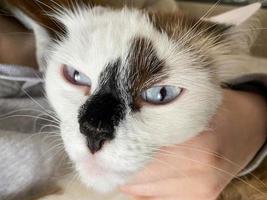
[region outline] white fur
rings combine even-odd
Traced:
[[[221,91],[214,81],[214,74],[210,74],[208,70],[200,66],[199,61],[189,49],[183,49],[183,41],[174,42],[165,35],[158,32],[149,21],[145,15],[136,10],[112,10],[98,7],[93,9],[80,8],[73,12],[67,10],[59,11],[57,18],[67,27],[68,36],[52,46],[50,53],[47,49],[52,42],[44,28],[40,26],[19,11],[15,11],[19,19],[36,32],[38,61],[43,70],[48,65],[46,77],[46,90],[50,101],[57,112],[61,121],[61,133],[65,147],[84,183],[98,191],[107,192],[124,183],[136,172],[151,160],[154,150],[163,146],[175,144],[185,141],[203,131],[207,126],[209,120],[216,111],[221,99]],[[116,129],[116,138],[104,146],[102,150],[94,155],[90,155],[84,136],[79,132],[78,113],[80,107],[89,97],[84,95],[82,91],[63,80],[60,69],[62,64],[67,64],[86,74],[92,79],[91,93],[97,90],[100,73],[104,71],[106,64],[121,57],[125,68],[120,69],[120,80],[127,72],[127,61],[126,56],[129,51],[131,39],[140,36],[145,37],[152,41],[159,57],[165,60],[169,77],[160,84],[172,85],[186,89],[184,93],[176,101],[164,106],[157,106],[145,105],[138,113],[131,113],[129,107],[126,118],[122,121]],[[238,25],[243,23],[260,7],[256,4],[246,9],[239,10],[238,15],[233,12],[208,19],[211,21]],[[219,76],[224,80],[233,79],[240,74],[240,70],[229,69],[224,67],[218,71],[223,73]],[[190,39],[191,35],[187,34],[184,40]],[[226,72],[235,75],[225,77]]]
[[[68,32],[67,38],[55,45],[50,53],[46,78],[46,88],[49,99],[61,119],[61,132],[68,154],[74,162],[83,182],[98,191],[107,192],[124,183],[137,171],[150,161],[154,151],[161,146],[180,143],[196,135],[205,129],[209,120],[220,102],[220,90],[212,84],[211,78],[206,70],[196,70],[197,64],[190,52],[184,50],[176,43],[168,39],[166,35],[158,32],[149,21],[145,15],[136,10],[112,10],[95,8],[91,9],[80,9],[75,12],[69,12],[60,15],[59,19],[66,25]],[[82,91],[64,81],[61,75],[60,68],[61,64],[67,64],[86,74],[92,79],[92,94],[97,88],[100,74],[108,63],[121,56],[123,63],[128,63],[126,59],[132,39],[139,36],[149,38],[155,47],[160,58],[165,59],[169,68],[169,78],[165,80],[164,84],[185,88],[185,93],[173,103],[163,106],[144,106],[139,113],[131,113],[129,108],[125,119],[119,125],[116,130],[116,138],[104,146],[102,150],[95,155],[91,155],[86,145],[85,137],[79,132],[79,126],[77,117],[79,109],[88,97],[84,95]],[[126,73],[123,67],[120,73]]]

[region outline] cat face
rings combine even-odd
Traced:
[[[199,55],[199,50],[195,50],[196,45],[204,44],[194,35],[189,35],[182,41],[182,33],[178,33],[181,40],[177,40],[178,35],[172,38],[167,31],[161,31],[159,27],[155,26],[156,18],[135,10],[113,10],[100,8],[82,9],[75,13],[71,13],[61,16],[67,29],[67,33],[58,44],[53,46],[48,62],[48,66],[46,78],[46,90],[50,101],[58,114],[61,121],[61,132],[67,152],[78,170],[84,183],[99,191],[108,191],[125,182],[132,175],[150,161],[154,153],[162,146],[180,143],[196,135],[207,127],[207,123],[216,110],[220,102],[221,96],[218,82],[215,78],[216,71],[208,66],[212,61],[212,54]],[[211,32],[203,32],[203,40],[211,34],[215,34],[217,30],[208,30]],[[215,51],[215,45],[206,40],[205,44]],[[185,33],[192,27],[180,27],[181,32]],[[188,36],[191,40],[195,44],[188,44]]]
[[[224,80],[220,69],[231,57],[244,49],[248,49],[248,45],[244,46],[246,40],[244,35],[237,38],[228,33],[234,30],[232,25],[237,25],[243,22],[259,8],[259,3],[250,10],[244,10],[238,22],[228,23],[232,19],[236,19],[231,12],[230,16],[224,15],[207,20],[190,18],[178,13],[164,14],[147,14],[142,11],[129,9],[115,10],[99,7],[92,8],[67,9],[57,15],[57,23],[50,23],[64,26],[64,32],[56,42],[44,37],[40,27],[35,24],[34,29],[37,35],[37,44],[49,43],[51,47],[49,52],[41,53],[46,55],[47,70],[46,77],[46,89],[48,98],[60,118],[61,133],[66,150],[72,160],[84,183],[98,191],[107,192],[124,183],[147,163],[158,149],[163,146],[181,143],[197,135],[207,127],[210,119],[214,114],[221,101],[221,92],[220,85]],[[221,25],[213,22],[223,23],[223,18],[227,25]],[[47,22],[41,18],[42,23]],[[238,43],[239,38],[243,41]]]

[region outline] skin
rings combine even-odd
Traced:
[[[0,63],[11,64],[23,65],[28,66],[33,68],[37,68],[37,65],[35,53],[35,45],[33,34],[25,28],[13,18],[5,16],[0,14],[0,53]]]
[[[211,122],[211,130],[204,132],[197,137],[183,144],[172,147],[166,147],[161,150],[153,161],[141,172],[135,177],[130,184],[121,188],[121,191],[131,196],[135,197],[135,200],[175,200],[179,199],[190,200],[215,200],[231,180],[249,163],[266,139],[267,131],[267,103],[264,98],[255,94],[226,90],[224,92],[224,100],[217,114]]]
[[[201,134],[197,137],[183,144],[176,145],[171,147],[165,147],[161,149],[151,163],[146,166],[137,176],[133,178],[129,185],[121,187],[121,191],[137,200],[175,200],[179,199],[190,200],[215,200],[220,193],[233,178],[249,163],[266,140],[267,130],[267,104],[264,98],[256,94],[236,91],[224,90],[224,100],[217,114],[211,122],[209,130]],[[19,64],[33,67],[37,66],[35,57],[34,38],[32,34],[14,20],[6,17],[0,16],[0,63]]]

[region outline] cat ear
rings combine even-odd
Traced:
[[[257,12],[261,7],[261,3],[255,3],[247,6],[242,7],[207,19],[207,21],[213,22],[213,23],[226,25],[230,27],[228,30],[226,30],[225,36],[232,40],[237,48],[242,51],[246,53],[248,53],[249,52],[251,47],[254,43],[257,38],[259,31],[260,22],[256,16],[255,16]]]
[[[256,15],[257,11],[261,8],[261,3],[255,3],[250,5],[233,10],[210,18],[207,20],[214,23],[219,24],[229,25],[231,27],[226,30],[225,37],[229,38],[235,51],[236,51],[237,55],[232,58],[228,55],[228,60],[223,63],[217,70],[221,81],[227,83],[237,84],[240,77],[251,77],[251,74],[262,74],[266,73],[265,64],[259,59],[252,56],[248,55],[250,48],[254,43],[258,35],[260,23]]]
[[[230,25],[239,26],[253,16],[261,7],[261,3],[253,3],[253,4],[229,11],[225,13],[209,18],[208,21],[210,21],[216,23]]]

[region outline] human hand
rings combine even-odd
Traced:
[[[0,63],[7,64],[23,65],[35,68],[37,68],[37,65],[35,53],[35,46],[34,35],[13,18],[12,17],[0,16]]]
[[[249,93],[225,90],[224,93],[224,100],[217,114],[211,122],[211,130],[206,131],[195,138],[183,144],[162,148],[156,155],[154,160],[127,185],[121,188],[121,191],[131,196],[136,200],[176,200],[180,199],[187,200],[215,200],[227,185],[250,161],[266,140],[267,126],[267,105],[263,98],[257,95]]]

